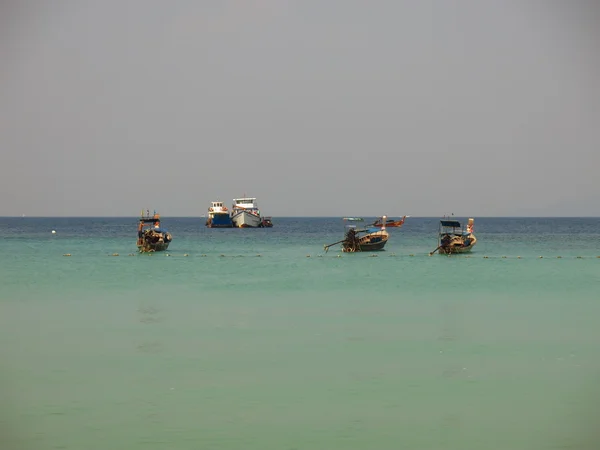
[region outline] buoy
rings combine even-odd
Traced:
[[[337,255],[338,258],[341,258],[341,255]]]
[[[311,256],[310,255],[306,255],[307,258]]]
[[[202,254],[201,257],[206,257],[207,255],[206,254]]]
[[[544,256],[539,256],[539,259],[542,259],[543,257]]]
[[[506,256],[502,256],[503,259],[508,258]]]
[[[369,256],[371,257],[377,257],[378,255],[373,254],[371,255]]]
[[[169,256],[171,255],[167,253],[164,255]]]
[[[259,257],[263,256],[260,254],[255,255],[258,257]]]
[[[414,257],[414,254],[409,254],[410,257]]]
[[[577,259],[582,259],[582,256],[577,256]]]
[[[557,256],[557,259],[561,259],[562,257],[561,256]]]
[[[186,257],[189,256],[187,253],[182,256]]]
[[[488,259],[488,256],[483,256],[484,259]]]
[[[56,234],[56,231],[54,230],[53,229],[51,233],[53,234]]]
[[[517,256],[517,259],[521,259],[521,256]]]
[[[117,253],[113,253],[112,256],[119,256],[119,254]]]
[[[225,257],[225,255],[223,254],[221,254],[220,257]]]
[[[65,254],[62,256],[71,256],[71,254],[69,253]]]

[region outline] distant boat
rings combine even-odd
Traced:
[[[386,221],[385,226],[388,227],[401,227],[404,223],[407,216],[405,215],[400,220],[388,219]],[[383,226],[382,217],[379,217],[373,224],[372,222],[372,226],[376,226],[379,227]]]
[[[470,252],[477,242],[477,240],[474,234],[474,219],[469,217],[467,226],[465,230],[462,229],[460,222],[446,219],[440,220],[438,236],[438,246],[434,251],[430,252],[430,256],[437,251],[441,254],[457,254]]]
[[[385,230],[385,225],[381,227],[372,227],[364,229],[357,229],[356,225],[350,224],[345,226],[344,239],[335,243],[323,246],[326,253],[330,247],[337,244],[341,244],[343,252],[347,252],[351,253],[355,252],[374,251],[378,251],[383,250],[389,239],[389,233]],[[383,216],[383,220],[385,221],[387,217]],[[344,218],[344,220],[348,220],[348,218]]]
[[[147,209],[145,216],[143,209],[142,211],[138,226],[138,232],[137,247],[141,253],[150,252],[166,251],[172,240],[172,235],[165,229],[161,228],[160,217],[155,211],[152,217]]]
[[[231,214],[231,219],[235,228],[257,228],[261,227],[262,221],[256,200],[256,198],[249,198],[245,197],[241,198],[233,199],[233,204]]]
[[[206,222],[206,226],[210,228],[229,228],[233,227],[233,223],[228,211],[228,208],[220,201],[213,201],[208,209],[208,218]]]

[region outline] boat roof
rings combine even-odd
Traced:
[[[252,198],[244,197],[242,198],[234,198],[233,201],[246,200],[255,200],[258,198]]]
[[[453,220],[441,220],[440,223],[442,226],[447,227],[460,228],[461,226],[460,222]]]
[[[142,208],[141,212],[140,219],[154,219],[152,220],[158,219],[160,218],[160,214],[155,211],[152,213],[151,214],[149,210],[145,210],[145,212]]]
[[[344,217],[343,220],[348,221],[361,221],[365,220],[363,218],[351,217]]]

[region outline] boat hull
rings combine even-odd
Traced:
[[[387,221],[385,225],[387,228],[392,227],[402,227],[402,226],[404,222],[402,221]],[[375,222],[371,225],[381,227],[382,225],[383,224],[379,221],[380,222]]]
[[[378,251],[383,250],[387,242],[387,240],[381,240],[383,241],[372,243],[364,244],[360,244],[360,251]]]
[[[168,249],[170,242],[165,242],[167,243],[160,243],[154,244],[146,243],[142,246],[138,246],[138,248],[141,253],[166,251]]]
[[[172,236],[169,232],[165,231],[157,232],[153,230],[147,230],[141,234],[138,239],[138,245],[139,252],[143,253],[150,252],[157,252],[164,251],[168,249],[169,245],[172,241]]]
[[[387,243],[389,239],[389,234],[385,230],[381,230],[373,233],[368,234],[359,238],[358,242],[354,245],[350,242],[344,242],[342,245],[342,252],[354,252],[361,251],[359,252],[372,251],[382,251]]]
[[[262,225],[262,220],[260,216],[247,211],[238,211],[233,214],[231,219],[234,227],[239,228],[258,228]]]
[[[206,226],[210,228],[229,228],[233,227],[233,223],[231,218],[228,213],[210,213],[206,223]]]
[[[448,245],[444,245],[440,246],[439,250],[439,254],[447,255],[454,254],[458,254],[469,253],[477,243],[476,237],[472,234],[467,236],[463,239],[455,239]]]

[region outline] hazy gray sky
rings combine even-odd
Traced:
[[[0,215],[135,215],[143,208],[156,209],[166,216],[201,216],[212,199],[226,201],[244,194],[257,197],[265,215],[444,215],[600,215],[600,30],[600,6],[594,1],[461,0],[413,1],[298,0],[126,1],[101,0],[13,1],[0,1]]]

